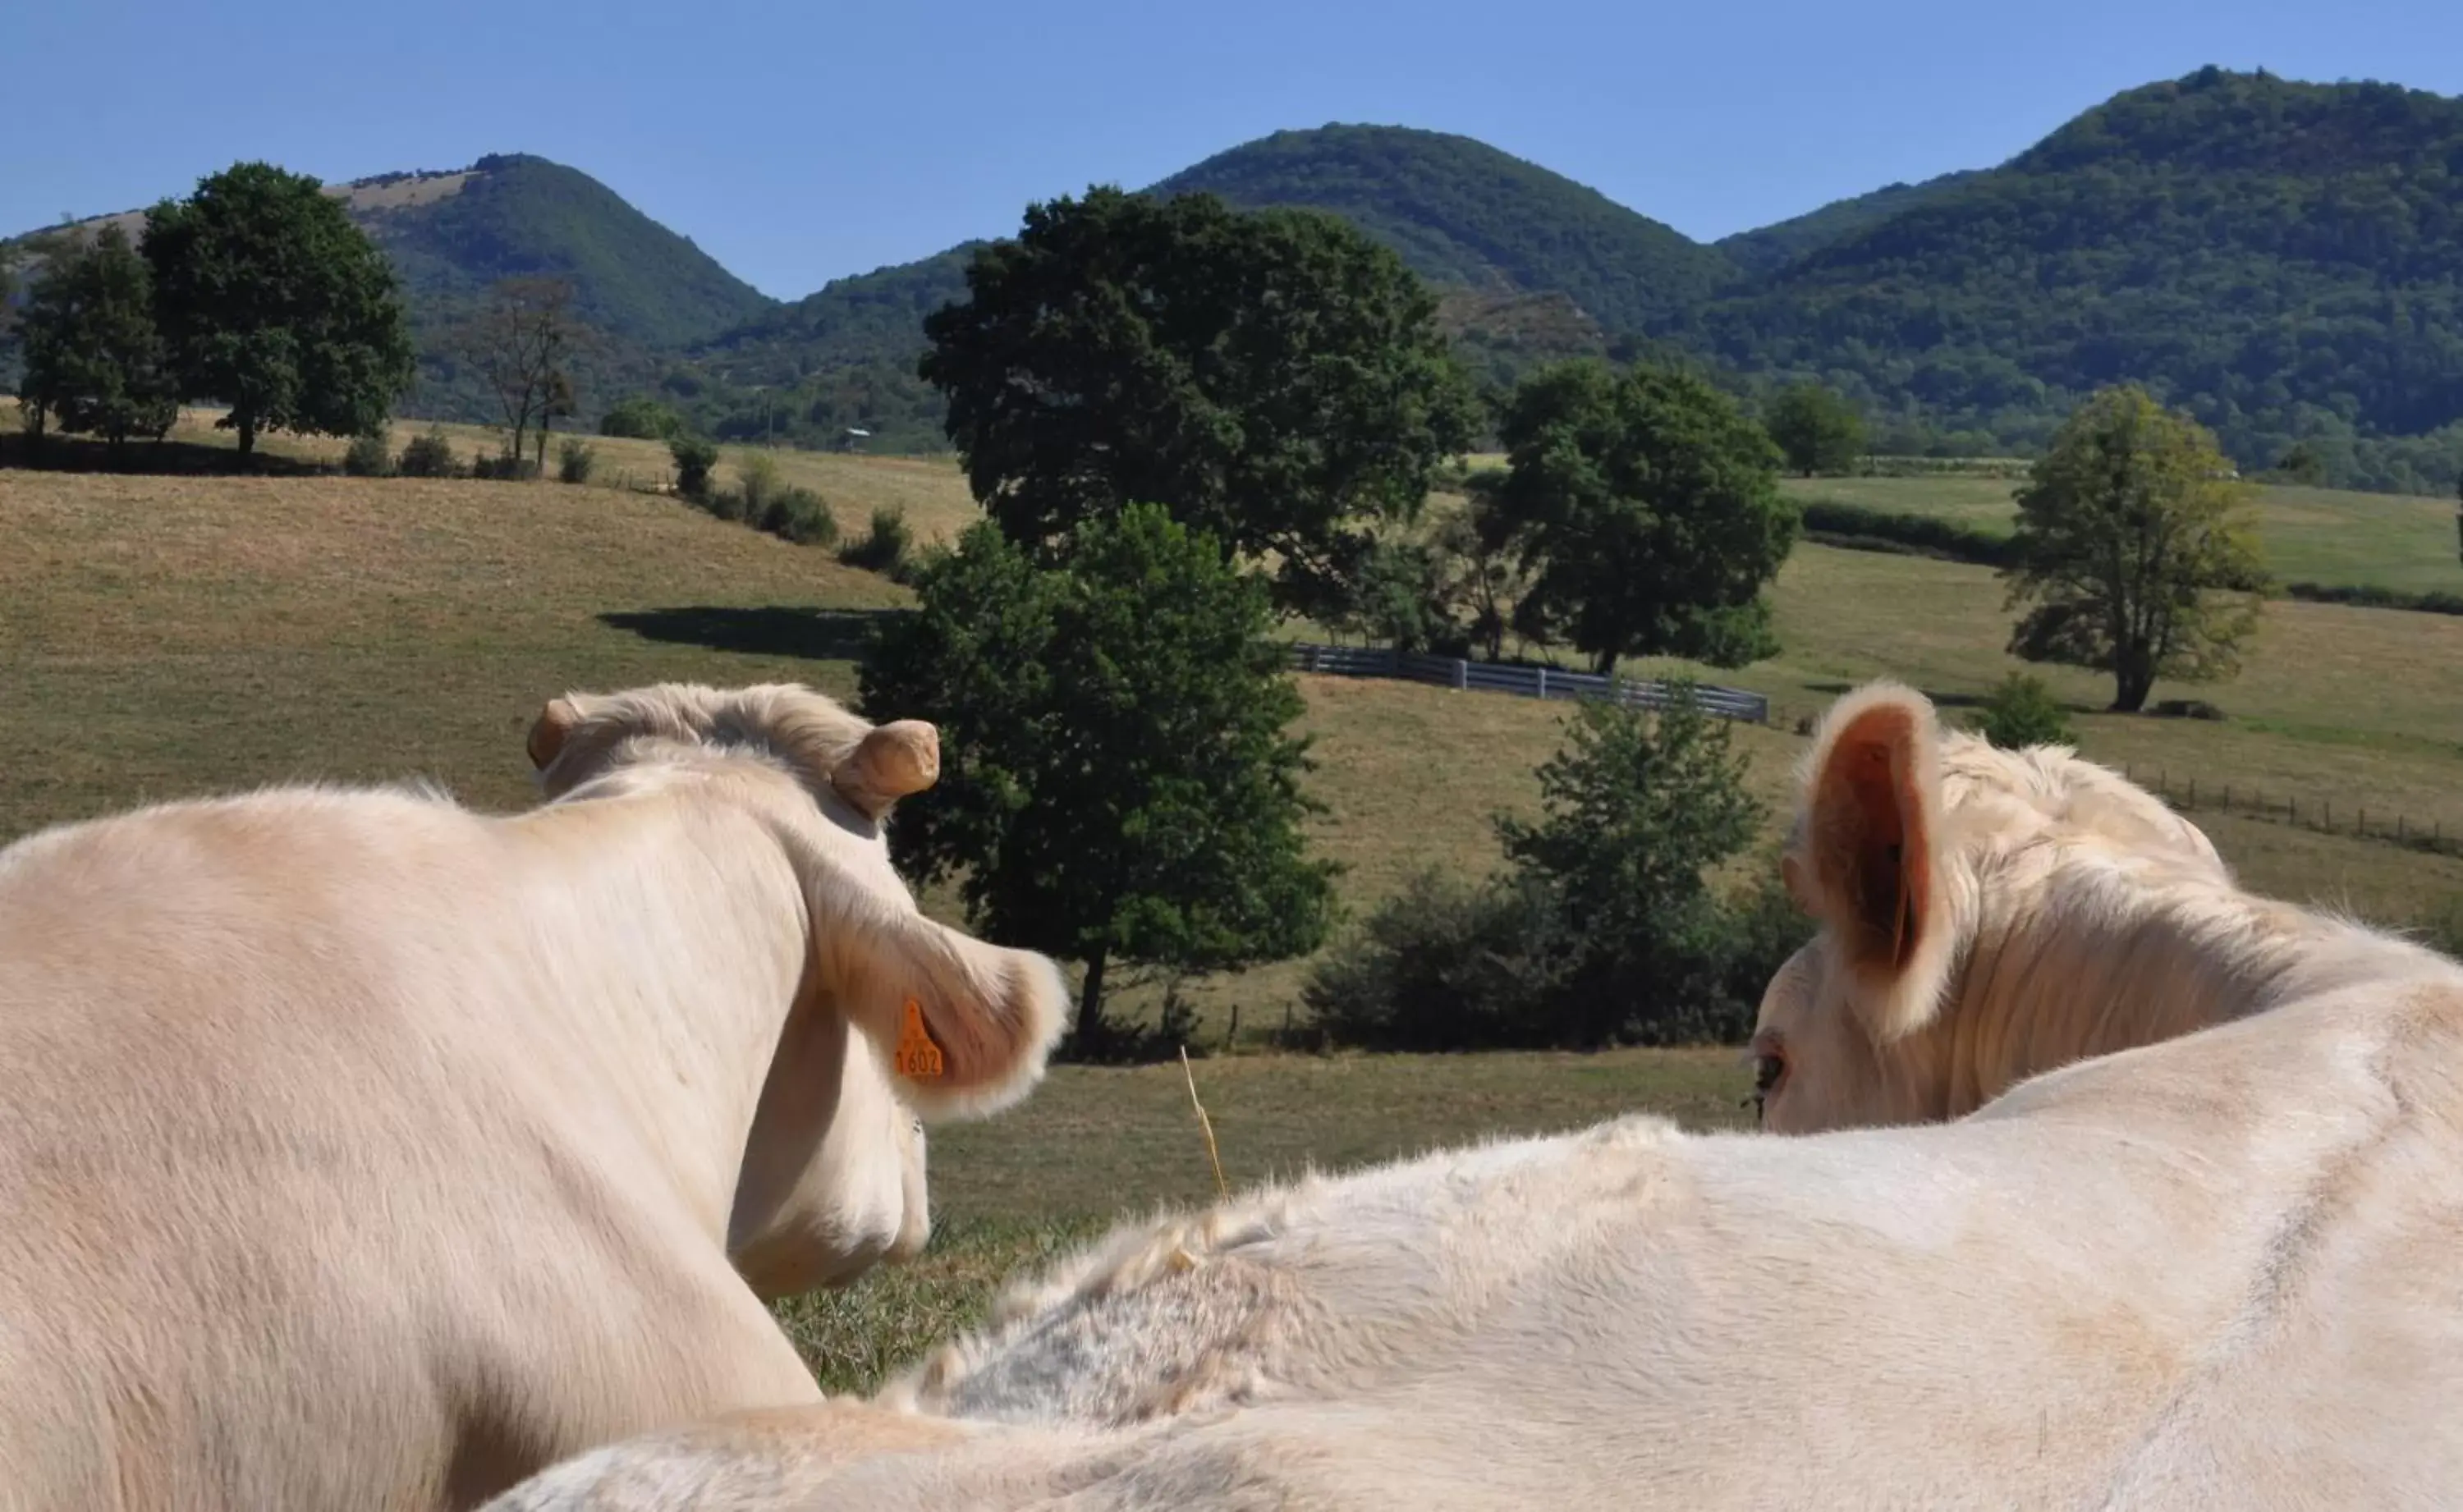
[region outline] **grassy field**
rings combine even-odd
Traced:
[[[2270,570],[2285,581],[2383,586],[2401,590],[2463,592],[2463,560],[2458,562],[2455,502],[2450,498],[2381,494],[2271,485],[2256,487],[2261,546]],[[2016,481],[1951,476],[1921,478],[1788,479],[1784,488],[1800,499],[1828,499],[1867,508],[1939,517],[1994,533],[2006,534],[2015,523]]]
[[[866,626],[907,597],[895,584],[651,493],[546,484],[0,473],[0,837],[141,801],[303,776],[361,780],[429,774],[483,808],[531,800],[522,732],[546,696],[670,678],[738,681],[790,676],[846,693]],[[1176,1066],[1133,1070],[1060,1069],[1030,1104],[994,1124],[936,1134],[933,1184],[945,1226],[921,1264],[785,1311],[834,1383],[859,1385],[980,1307],[993,1280],[1122,1212],[1204,1198],[1212,1184]],[[2463,833],[2463,619],[2282,603],[2238,681],[2205,691],[2232,714],[2223,724],[2080,715],[2088,754],[2172,779],[2358,806]],[[1556,1128],[1639,1107],[1707,1124],[1734,1118],[1747,1080],[1730,1052],[1438,1058],[1216,1056],[1196,1066],[1232,1179],[1364,1159],[1483,1133]],[[1478,872],[1495,864],[1491,814],[1534,806],[1533,768],[1556,747],[1564,706],[1387,682],[1304,679],[1323,851],[1345,865],[1345,901],[1367,907],[1422,865]],[[1803,741],[1792,728],[1854,680],[1887,672],[1956,703],[2008,671],[1999,591],[1985,569],[1806,546],[1789,562],[1776,592],[1784,653],[1770,662],[1711,676],[1769,692],[1784,715],[1775,728],[1739,728],[1756,789],[1777,808]],[[2250,816],[2199,815],[2253,886],[2399,918],[2436,913],[2463,895],[2463,860]],[[972,511],[954,467],[941,464],[782,453],[788,475],[817,480],[851,526],[885,501],[950,529]],[[1203,985],[1200,1047],[1275,1027],[1292,1008],[1303,967],[1287,963]],[[2092,676],[2053,673],[2062,695],[2091,712],[2106,695]]]

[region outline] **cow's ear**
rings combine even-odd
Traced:
[[[868,815],[877,818],[896,800],[929,788],[939,779],[940,748],[936,726],[921,720],[902,720],[873,727],[833,775],[833,787]]]
[[[525,747],[535,769],[543,771],[556,760],[574,727],[581,721],[581,710],[571,697],[560,697],[549,700],[532,724]]]
[[[1952,942],[1941,853],[1941,785],[1938,723],[1933,707],[1922,695],[1895,683],[1876,682],[1842,697],[1825,716],[1801,772],[1800,817],[1785,866],[1790,892],[1825,927],[1851,980],[1853,1006],[1875,1044],[1887,1044],[1925,1026],[1934,1017],[1951,965]]]
[[[808,896],[817,972],[856,1026],[887,1054],[901,1096],[927,1118],[982,1117],[1014,1104],[1037,1084],[1070,1013],[1071,996],[1057,963],[1039,953],[995,946],[926,918],[903,891],[890,891],[819,839],[797,857]]]

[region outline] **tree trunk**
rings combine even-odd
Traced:
[[[1618,652],[1612,650],[1597,653],[1594,659],[1594,670],[1597,675],[1603,677],[1612,677],[1619,658]]]
[[[238,439],[237,454],[243,458],[252,457],[257,431],[256,420],[252,413],[242,409],[234,413],[234,421]]]
[[[543,414],[539,422],[537,444],[537,464],[538,474],[543,479],[546,475],[546,460],[552,414]]]
[[[2141,669],[2116,669],[2116,697],[2111,707],[2114,712],[2136,713],[2142,710],[2151,691],[2153,677]]]
[[[1090,1050],[1100,1049],[1109,1036],[1101,1016],[1101,1002],[1108,953],[1108,947],[1099,946],[1088,961],[1080,996],[1080,1002],[1072,1037],[1082,1049]]]

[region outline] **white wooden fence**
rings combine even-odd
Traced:
[[[1292,645],[1293,664],[1297,671],[1335,676],[1396,679],[1468,691],[1494,692],[1543,699],[1612,699],[1627,706],[1655,707],[1665,706],[1669,695],[1665,683],[1604,677],[1547,667],[1514,666],[1371,647],[1347,647],[1302,642]],[[1759,724],[1769,723],[1770,705],[1766,697],[1743,690],[1711,685],[1695,686],[1695,705],[1719,717]]]

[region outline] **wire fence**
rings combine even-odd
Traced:
[[[2432,816],[2424,821],[2383,803],[2373,810],[2365,802],[2266,791],[2252,785],[2205,779],[2188,773],[2181,784],[2171,783],[2168,767],[2143,767],[2125,763],[2124,776],[2164,799],[2175,811],[2225,813],[2450,856],[2463,856],[2463,829],[2449,831],[2443,818]]]

